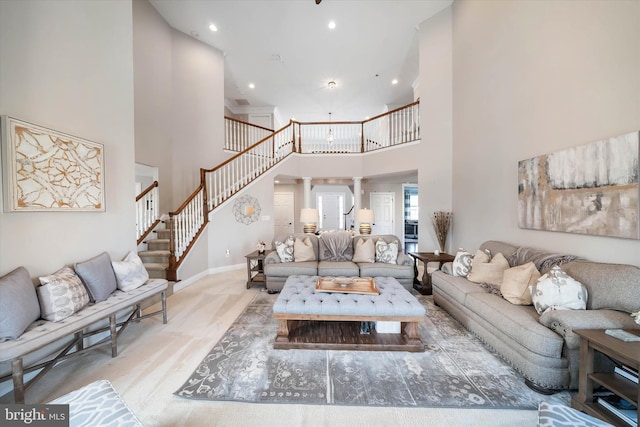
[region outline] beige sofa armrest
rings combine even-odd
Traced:
[[[554,310],[547,312],[540,316],[539,322],[562,336],[570,349],[575,349],[579,348],[580,338],[573,331],[577,329],[640,329],[629,314],[622,311],[604,310]]]
[[[266,255],[263,261],[265,265],[266,264],[272,264],[281,263],[281,260],[277,252],[278,251],[273,250],[273,251]]]

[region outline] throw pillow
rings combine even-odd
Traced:
[[[588,295],[587,290],[583,284],[571,277],[558,266],[553,266],[549,272],[544,275],[535,283],[531,286],[530,290],[533,303],[536,310],[539,314],[552,310],[586,309]]]
[[[356,244],[354,255],[352,261],[355,262],[374,263],[376,260],[376,249],[373,239],[360,238]]]
[[[533,261],[528,263],[507,269],[504,273],[502,284],[500,288],[503,297],[508,301],[516,305],[532,305],[531,293],[529,287],[536,282],[541,277]]]
[[[305,237],[304,239],[296,238],[294,244],[294,249],[293,253],[295,262],[316,261],[316,257],[312,243],[309,237]]]
[[[277,253],[280,258],[281,262],[285,263],[294,261],[294,241],[292,236],[289,236],[284,242],[276,241],[275,246]]]
[[[27,270],[23,267],[19,267],[0,278],[0,342],[10,339],[16,339],[26,330],[29,325],[40,317],[40,307],[34,285]]]
[[[122,291],[127,292],[135,289],[143,285],[149,279],[149,275],[142,261],[136,252],[130,251],[128,255],[121,261],[113,261],[112,264],[116,278],[117,286]]]
[[[94,302],[100,302],[106,300],[117,288],[117,282],[109,254],[106,252],[86,261],[75,264],[74,268],[76,272],[80,277],[87,288],[90,299]]]
[[[79,277],[74,272],[70,267],[64,267],[51,275],[39,277],[41,285],[37,288],[37,292],[40,303],[41,314],[43,319],[55,322],[62,320],[70,316],[84,307],[89,303],[89,297],[86,289]]]
[[[489,262],[481,262],[488,258],[488,254],[481,255],[482,251],[478,251],[475,256],[472,265],[471,272],[469,273],[468,280],[477,283],[485,283],[499,288],[503,279],[504,271],[510,267],[508,262],[502,253],[497,253]]]
[[[398,256],[398,244],[397,239],[390,243],[385,242],[383,239],[378,239],[375,247],[376,251],[375,256],[375,262],[380,262],[384,263],[395,264]]]
[[[473,260],[473,255],[470,253],[461,249],[461,250],[457,252],[453,262],[452,269],[453,267],[452,276],[467,277],[470,273]]]

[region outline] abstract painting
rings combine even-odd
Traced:
[[[104,188],[104,150],[103,145],[26,122],[7,116],[2,116],[2,145],[4,193],[4,211],[105,211]]]
[[[518,165],[518,220],[520,228],[524,228],[636,239],[640,239],[639,210],[640,196],[639,175],[640,131],[627,134],[520,161]]]

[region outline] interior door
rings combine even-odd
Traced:
[[[344,193],[319,192],[317,195],[317,203],[320,218],[319,229],[324,230],[339,230],[344,229]]]
[[[370,205],[374,213],[375,220],[372,226],[372,234],[394,234],[394,203],[395,193],[391,192],[372,192],[370,195]]]
[[[294,193],[290,192],[274,192],[274,236],[280,236],[286,234],[290,234],[294,232],[294,220],[295,216],[294,205]]]

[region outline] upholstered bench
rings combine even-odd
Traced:
[[[288,277],[273,307],[274,317],[279,320],[278,332],[274,345],[276,349],[310,348],[377,350],[424,351],[424,346],[419,336],[418,325],[425,318],[426,311],[419,301],[393,277],[375,277],[374,281],[380,295],[333,292],[316,292],[315,286],[319,276],[301,276],[295,275]],[[360,322],[377,322],[375,321],[401,322],[401,334],[381,334],[373,330],[368,334],[360,334]]]

